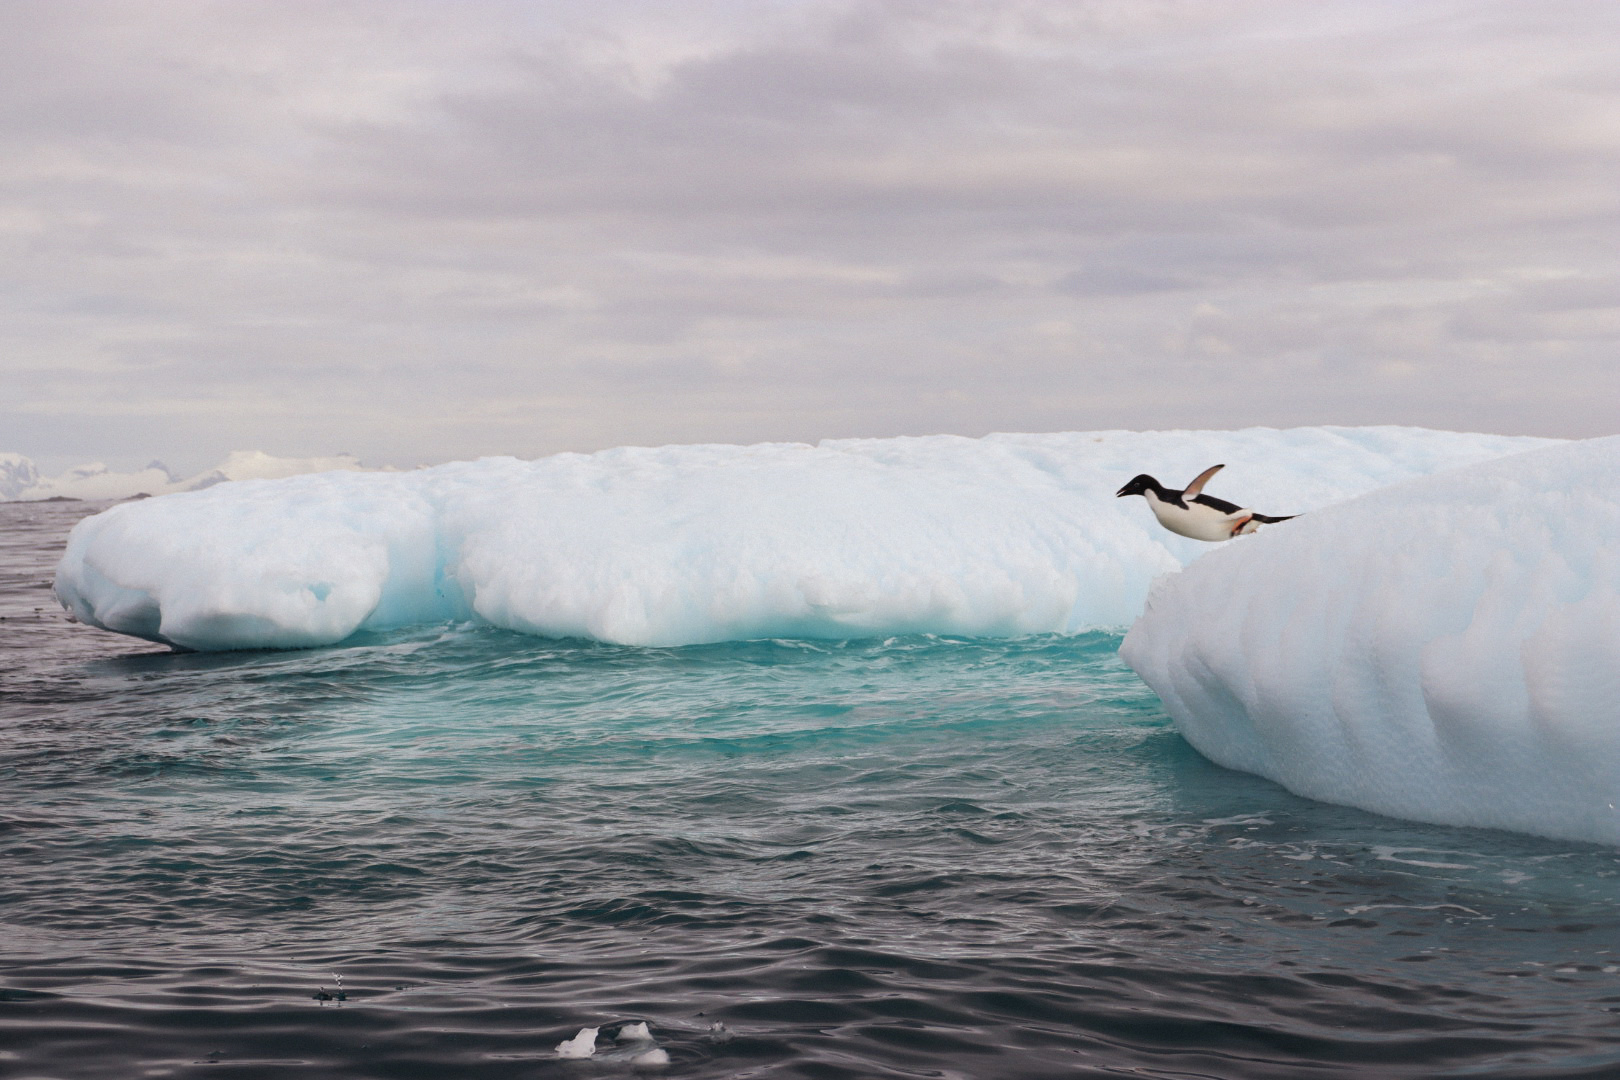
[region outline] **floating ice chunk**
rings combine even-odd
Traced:
[[[1284,513],[1306,511],[1390,482],[1545,444],[1544,440],[1387,428],[1095,433],[850,440],[824,443],[630,448],[527,462],[502,457],[402,473],[335,472],[228,484],[126,504],[78,523],[57,571],[57,595],[86,624],[199,650],[326,645],[367,630],[470,617],[520,632],[656,647],[770,637],[854,638],[915,633],[1003,637],[1127,625],[1141,609],[1151,578],[1207,552],[1208,546],[1167,533],[1140,501],[1113,498],[1122,480],[1145,470],[1184,478],[1222,460],[1254,503]]]
[[[590,1058],[595,1052],[595,1045],[600,1028],[588,1027],[581,1029],[576,1036],[557,1045],[556,1050],[557,1055],[562,1058],[575,1059]]]
[[[623,1025],[616,1034],[615,1039],[619,1042],[644,1042],[654,1040],[649,1028],[645,1021]]]
[[[1547,448],[1380,490],[1233,543],[1158,583],[1120,653],[1159,694],[1188,741],[1218,764],[1268,777],[1301,795],[1421,821],[1502,828],[1567,839],[1620,843],[1620,491],[1620,436]]]
[[[439,593],[435,508],[400,474],[333,472],[276,481],[247,481],[117,506],[76,526],[58,573],[58,594],[82,622],[194,649],[292,647],[342,640],[369,621],[397,625],[448,617],[459,609],[459,597],[446,598]]]
[[[656,1067],[668,1065],[670,1061],[668,1053],[663,1048],[653,1048],[637,1054],[630,1059],[630,1065],[637,1067]]]

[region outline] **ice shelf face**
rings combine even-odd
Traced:
[[[1415,820],[1509,829],[1565,839],[1620,843],[1620,499],[1620,436],[1543,449],[1379,490],[1228,546],[1158,583],[1121,654],[1160,696],[1188,741],[1218,764],[1267,777],[1304,796]]]
[[[1390,483],[1547,444],[1545,440],[1388,428],[1220,432],[1111,432],[833,441],[818,445],[686,446],[559,455],[535,461],[497,458],[400,473],[339,472],[231,483],[117,506],[76,526],[57,571],[57,596],[90,625],[199,650],[335,644],[356,631],[470,617],[525,633],[657,646],[767,637],[845,638],[918,633],[1000,636],[1126,626],[1141,611],[1151,579],[1215,548],[1164,532],[1141,498],[1115,499],[1121,483],[1144,470],[1178,488],[1210,464],[1228,464],[1208,491],[1272,514],[1303,512]]]

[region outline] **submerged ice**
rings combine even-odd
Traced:
[[[1157,584],[1121,654],[1157,693],[1189,742],[1218,764],[1269,777],[1301,795],[1415,820],[1510,829],[1565,839],[1620,843],[1620,481],[1620,436],[1552,447],[1378,490],[1227,547]]]
[[[1112,497],[1122,480],[1143,471],[1185,480],[1217,461],[1229,464],[1210,492],[1241,484],[1243,497],[1282,513],[1308,511],[1390,483],[1543,445],[1543,440],[1394,428],[1313,428],[1224,432],[1108,432],[830,441],[820,444],[630,448],[525,461],[498,457],[402,473],[337,472],[228,484],[114,507],[77,525],[58,569],[56,593],[82,622],[199,651],[335,644],[353,633],[442,620],[475,619],[525,633],[657,646],[770,637],[847,638],[915,633],[1003,636],[1128,625],[1140,611],[1151,580],[1209,549],[1160,529],[1142,502]]]

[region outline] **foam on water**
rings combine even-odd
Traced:
[[[1006,636],[1128,625],[1141,609],[1151,579],[1200,555],[1206,546],[1163,532],[1140,501],[1113,498],[1122,480],[1145,470],[1179,484],[1214,462],[1230,463],[1211,492],[1279,514],[1306,511],[1400,480],[1547,444],[1542,440],[1394,428],[1312,428],[1229,432],[1112,432],[834,441],[821,444],[634,448],[525,461],[502,457],[399,474],[332,473],[230,484],[118,506],[77,526],[57,571],[57,594],[82,622],[199,651],[338,643],[356,632],[468,617],[526,633],[644,645],[674,645],[771,637],[857,638],[912,633]]]
[[[1269,777],[1302,795],[1424,821],[1505,828],[1564,838],[1620,844],[1620,436],[1548,448],[1382,489],[1217,551],[1158,585],[1121,654],[1158,693],[1188,740],[1217,763]]]

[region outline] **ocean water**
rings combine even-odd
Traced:
[[[1118,636],[752,642],[657,650],[542,639],[471,625],[436,625],[309,651],[181,654],[68,623],[47,588],[67,530],[92,504],[0,504],[0,1076],[24,1078],[247,1077],[943,1077],[1387,1078],[1620,1076],[1620,851],[1498,832],[1422,826],[1300,799],[1269,782],[1212,766],[1184,744],[1148,689],[1117,659]],[[670,1063],[642,1068],[610,1036],[628,1022],[646,1022]],[[554,1048],[586,1026],[603,1029],[596,1057],[564,1061]]]

